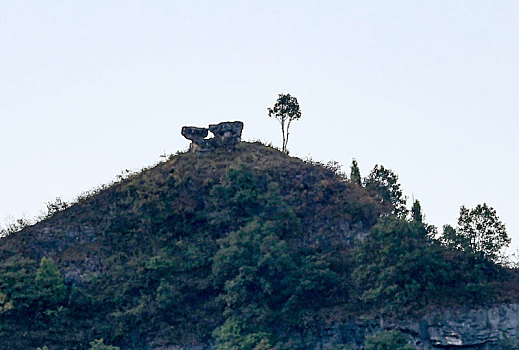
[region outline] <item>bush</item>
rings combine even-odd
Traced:
[[[44,257],[40,260],[40,264],[35,277],[35,288],[36,296],[40,305],[45,308],[51,308],[63,302],[66,296],[66,287],[64,284],[60,271],[52,259]]]
[[[91,346],[89,350],[120,350],[120,348],[115,346],[107,345],[104,344],[104,341],[102,337],[101,339],[97,339],[92,341],[90,344]]]
[[[417,348],[410,344],[406,337],[402,333],[398,331],[382,331],[376,334],[366,337],[365,350],[416,350]]]

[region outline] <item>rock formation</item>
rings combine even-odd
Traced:
[[[239,121],[233,122],[223,122],[216,124],[212,124],[207,128],[187,126],[182,127],[181,134],[187,139],[191,140],[190,150],[197,152],[206,152],[219,147],[224,147],[232,150],[241,140],[241,136],[243,127],[243,122]],[[206,138],[210,131],[214,136],[211,138]]]
[[[504,339],[509,339],[517,342],[519,338],[519,304],[503,304],[492,307],[473,309],[458,308],[428,313],[420,318],[397,321],[389,321],[384,320],[336,324],[322,331],[320,339],[316,339],[319,345],[330,348],[331,344],[350,344],[359,347],[364,343],[366,335],[376,333],[382,330],[398,330],[408,335],[416,347],[420,350],[433,350],[438,349],[489,350],[500,349],[498,342]]]

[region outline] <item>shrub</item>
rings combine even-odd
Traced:
[[[367,337],[366,336],[365,350],[416,350],[417,348],[411,345],[405,336],[401,332],[397,331],[382,331],[378,333]]]
[[[93,340],[90,344],[91,346],[89,350],[120,350],[120,348],[115,346],[107,345],[104,344],[104,341],[102,337],[101,339],[97,339]]]

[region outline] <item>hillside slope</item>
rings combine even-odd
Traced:
[[[390,215],[390,210],[372,193],[336,173],[332,168],[294,158],[260,143],[241,142],[231,149],[219,147],[205,153],[189,152],[176,154],[166,161],[83,198],[70,207],[53,213],[47,219],[0,240],[0,349],[32,349],[44,345],[52,349],[86,349],[92,340],[101,338],[124,349],[165,349],[169,346],[203,346],[215,343],[221,349],[283,349],[308,349],[315,345],[317,333],[333,324],[382,316],[395,319],[441,307],[517,301],[515,272],[493,263],[447,249],[431,238],[424,223]]]
[[[0,332],[0,343],[19,349],[56,343],[57,348],[74,347],[100,337],[122,344],[129,342],[135,347],[147,343],[149,337],[175,343],[196,343],[205,341],[222,320],[222,304],[217,299],[220,287],[213,282],[213,258],[222,245],[219,240],[248,225],[255,217],[257,222],[271,222],[283,237],[289,249],[314,251],[321,250],[338,242],[349,243],[356,235],[366,234],[381,213],[381,208],[362,188],[340,178],[328,169],[307,163],[260,144],[242,142],[235,151],[221,149],[204,156],[191,152],[175,155],[169,160],[86,198],[71,207],[0,241],[2,281],[1,290],[16,307],[3,313],[6,321]],[[42,257],[52,258],[62,275],[67,289],[65,297],[42,303],[37,291],[30,291]]]

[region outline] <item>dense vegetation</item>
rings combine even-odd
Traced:
[[[363,180],[353,167],[351,181],[335,167],[297,159],[258,143],[242,143],[235,151],[219,150],[203,156],[192,153],[181,153],[158,165],[81,199],[72,206],[56,203],[46,220],[0,240],[0,345],[10,349],[34,349],[45,346],[51,349],[115,349],[147,349],[153,346],[173,344],[191,345],[214,342],[218,349],[294,349],[308,347],[313,338],[304,336],[327,324],[359,318],[400,317],[440,307],[518,300],[516,271],[497,263],[499,246],[491,246],[492,254],[483,253],[465,240],[467,229],[447,227],[442,235],[425,222],[418,201],[408,213],[396,174],[379,165]],[[382,350],[384,342],[399,344],[406,350],[409,346],[400,335],[391,333],[368,341],[366,347]]]

